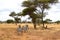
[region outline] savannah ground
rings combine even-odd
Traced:
[[[48,29],[46,29],[42,30],[40,25],[40,28],[38,25],[36,31],[33,27],[33,24],[31,23],[24,23],[16,25],[17,24],[12,24],[2,23],[4,24],[0,24],[0,40],[60,40],[60,24],[44,24],[48,26]],[[21,34],[23,35],[18,35],[17,31],[18,25],[24,26],[25,25],[28,24],[29,28],[28,32],[24,33]]]

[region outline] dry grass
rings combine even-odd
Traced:
[[[13,24],[7,24],[3,23],[5,24],[0,24],[0,40],[60,40],[60,24],[44,24],[48,26],[48,29],[44,30],[41,30],[40,27],[36,26],[39,28],[36,30],[33,29],[33,24],[24,23],[26,24],[22,23],[24,24],[17,24],[19,25]],[[17,30],[16,32],[16,27],[17,29],[18,25],[24,26],[22,25],[25,25],[28,24],[30,29],[29,29],[27,33],[22,33],[22,35],[18,35]]]

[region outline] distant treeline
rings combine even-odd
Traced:
[[[15,23],[17,22],[11,19],[9,19],[5,21],[0,21],[0,23]],[[44,20],[44,23],[50,23],[48,24],[55,23],[59,24],[60,22],[60,21],[58,21],[52,22],[51,20],[49,21],[46,20],[48,19]],[[23,21],[21,22],[22,21],[16,23],[32,23],[32,21]],[[41,19],[40,21],[36,21],[36,24],[41,24],[42,23]]]

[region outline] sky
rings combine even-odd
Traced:
[[[8,15],[10,14],[10,13],[14,11],[17,13],[20,12],[24,9],[21,5],[23,4],[21,3],[25,0],[0,0],[0,21],[4,21],[8,19],[14,19]],[[56,4],[51,6],[51,7],[48,11],[48,15],[46,15],[45,19],[52,19],[50,20],[55,21],[60,20],[60,3],[59,3]],[[22,20],[26,20],[27,18],[27,16],[23,17],[22,16]],[[60,0],[58,1],[60,2]]]

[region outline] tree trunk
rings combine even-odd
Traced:
[[[44,25],[43,16],[43,12],[42,15],[42,23],[44,29]]]
[[[44,29],[44,23],[43,19],[44,7],[42,7],[42,23]]]
[[[16,24],[17,26],[17,23]]]
[[[36,29],[36,19],[34,18],[32,18],[33,26],[34,24],[34,29]]]
[[[34,23],[34,29],[36,29],[36,23]]]

